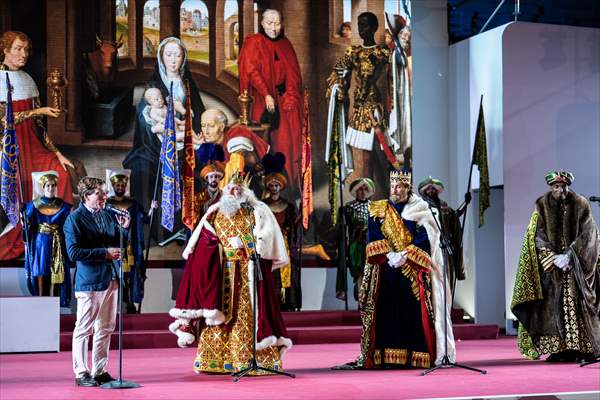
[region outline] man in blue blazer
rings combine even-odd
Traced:
[[[118,261],[121,255],[120,242],[120,230],[123,229],[125,239],[131,219],[127,216],[116,216],[104,209],[107,198],[105,183],[102,179],[91,177],[83,177],[77,186],[82,204],[66,218],[64,229],[68,257],[76,263],[75,284],[74,290],[77,301],[77,319],[73,335],[72,350],[73,368],[78,386],[96,386],[114,380],[106,370],[111,335],[115,328],[118,297]],[[88,338],[93,334],[92,364],[91,375],[87,365]]]

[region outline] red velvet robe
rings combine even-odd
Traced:
[[[290,41],[283,36],[275,40],[271,40],[261,33],[246,36],[243,44],[238,62],[239,67],[240,93],[245,89],[254,97],[250,116],[252,121],[259,122],[265,109],[265,97],[268,93],[274,98],[280,113],[280,119],[279,128],[271,132],[271,145],[273,152],[281,152],[287,157],[285,166],[291,186],[298,187],[298,173],[301,156],[301,136],[303,120],[303,92],[301,75],[297,57]],[[285,91],[282,96],[278,94],[277,86],[285,83]]]
[[[195,248],[187,260],[176,300],[176,308],[183,310],[195,310],[202,309],[209,310],[222,309],[222,271],[221,260],[222,256],[218,237],[207,229],[203,228]],[[279,307],[279,303],[272,276],[272,264],[270,260],[260,258],[260,262],[263,279],[258,284],[258,316],[257,343],[271,335],[279,338],[288,336]],[[234,285],[238,286],[239,270],[234,279]],[[233,314],[238,315],[234,305]]]

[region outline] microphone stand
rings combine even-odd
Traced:
[[[421,373],[422,376],[441,368],[451,368],[456,367],[478,372],[485,375],[487,371],[460,364],[450,361],[448,354],[448,322],[447,299],[447,259],[453,254],[450,242],[447,239],[443,231],[431,205],[428,202],[429,209],[440,233],[440,244],[443,254],[443,282],[444,324],[444,355],[439,365],[435,365]]]
[[[118,337],[119,359],[119,375],[118,380],[113,381],[102,384],[100,387],[104,389],[118,389],[139,388],[141,385],[132,381],[124,381],[122,378],[122,346],[123,324],[123,303],[122,299],[123,293],[123,264],[124,242],[123,228],[119,223],[119,238],[121,255],[119,258],[119,285],[118,289],[119,317],[118,323],[119,325]]]
[[[247,367],[237,372],[232,373],[233,381],[237,382],[243,377],[254,371],[264,371],[272,374],[288,376],[288,377],[295,378],[295,374],[271,369],[259,365],[257,361],[257,351],[256,347],[257,341],[256,335],[257,329],[257,313],[258,293],[257,289],[258,281],[262,281],[263,279],[260,263],[260,257],[256,250],[256,239],[254,233],[254,225],[252,221],[252,217],[253,207],[248,204],[242,207],[246,209],[248,223],[250,227],[250,233],[253,245],[249,254],[250,260],[253,260],[255,265],[253,273],[254,281],[251,289],[253,294],[253,338],[252,357],[249,362]]]

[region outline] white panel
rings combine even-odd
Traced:
[[[152,268],[147,270],[147,277],[144,289],[144,298],[142,304],[142,313],[164,313],[169,311],[176,304],[172,297],[172,289],[175,278],[178,284],[183,269],[160,269]]]
[[[524,232],[532,212],[535,199],[549,190],[543,179],[547,171],[560,167],[572,171],[576,177],[572,189],[587,196],[600,194],[600,29],[525,23],[516,23],[506,29],[503,42],[504,141],[505,225],[505,266],[507,318],[513,317],[509,310],[517,264]],[[600,208],[593,203],[592,207],[597,222],[600,215]]]
[[[488,159],[491,185],[502,185],[502,37],[506,24],[451,46],[449,52],[449,73],[452,78],[449,87],[449,129],[450,133],[449,150],[450,155],[449,166],[450,183],[445,194],[451,206],[456,207],[461,204],[467,189],[481,96],[483,94],[483,105],[486,128]],[[503,252],[502,202],[492,199],[484,227],[478,229],[478,207],[477,196],[473,196],[465,226],[463,244],[463,253],[467,280],[458,282],[455,298],[455,304],[480,321],[501,323],[497,316],[503,312],[504,296],[488,296],[498,289],[497,282],[503,281],[503,266],[501,257],[491,257],[485,249],[495,249],[500,256]],[[471,184],[472,189],[479,189],[479,169],[474,166]]]
[[[0,331],[0,352],[26,352],[59,351],[59,318],[60,310],[58,297],[1,297],[0,302],[0,314],[1,318]]]
[[[302,310],[343,310],[345,306],[343,301],[335,297],[336,276],[337,270],[332,268],[306,268],[302,270],[301,280],[302,292]],[[352,279],[348,276],[348,287],[350,296],[348,302],[348,308],[351,310],[357,310],[357,304],[352,295]]]
[[[431,175],[447,183],[449,178],[448,97],[448,40],[446,0],[425,0],[411,3],[412,10],[413,98],[413,181],[417,184],[422,180]]]

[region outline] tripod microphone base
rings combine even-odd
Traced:
[[[487,374],[487,371],[456,363],[450,361],[448,356],[444,356],[440,364],[430,368],[420,373],[424,376],[429,373],[439,369],[450,368],[455,368],[453,367],[461,368],[469,370],[483,374]]]
[[[238,382],[240,378],[241,378],[247,375],[251,372],[256,371],[261,371],[266,372],[271,374],[280,375],[286,376],[291,378],[295,378],[295,374],[281,371],[277,371],[269,368],[259,366],[255,359],[252,359],[250,362],[248,367],[232,374],[234,382]]]
[[[131,381],[116,380],[109,382],[105,383],[100,386],[103,389],[120,389],[137,388],[141,387],[141,385]]]
[[[595,364],[600,362],[600,358],[597,358],[597,359],[590,361],[585,361],[580,363],[580,367],[584,367],[588,365]]]

